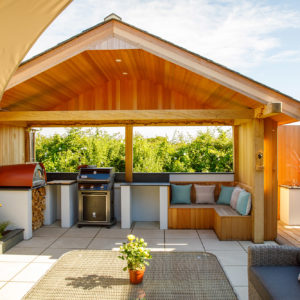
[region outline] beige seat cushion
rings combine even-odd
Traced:
[[[202,204],[206,203],[209,204],[213,204],[215,203],[214,194],[216,185],[201,185],[195,184],[194,187],[195,187],[196,195],[196,203],[198,204]]]
[[[225,205],[216,205],[215,207],[215,211],[217,212],[219,216],[239,216],[239,214],[233,209],[229,206]]]

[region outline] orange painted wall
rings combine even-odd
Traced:
[[[278,184],[285,184],[290,185],[294,184],[300,185],[300,126],[292,125],[279,126],[278,131]]]
[[[278,186],[283,184],[290,185],[297,184],[295,185],[300,185],[300,126],[294,125],[285,125],[278,127]],[[279,186],[278,189],[278,219],[280,219],[280,197]]]

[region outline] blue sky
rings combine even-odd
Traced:
[[[103,21],[104,17],[113,12],[121,16],[124,21],[194,52],[204,56],[297,99],[300,100],[300,0],[157,0],[128,0],[124,1],[82,0],[74,0],[43,34],[28,54],[26,59],[94,25]]]

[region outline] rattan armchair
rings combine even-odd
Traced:
[[[263,245],[259,246],[252,246],[248,248],[248,281],[249,299],[252,300],[261,299],[265,300],[270,299],[300,299],[300,282],[298,282],[298,276],[300,272],[300,248],[287,246]]]

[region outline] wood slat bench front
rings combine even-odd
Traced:
[[[191,197],[191,204],[171,204],[172,194],[170,187],[168,214],[168,229],[214,229],[217,235],[220,240],[252,240],[252,216],[241,216],[229,206],[216,204],[195,204],[196,195],[194,185],[194,184],[205,185],[216,185],[215,194],[215,202],[218,198],[221,189],[221,185],[234,186],[234,182],[172,182],[171,184],[181,185],[192,184]]]

